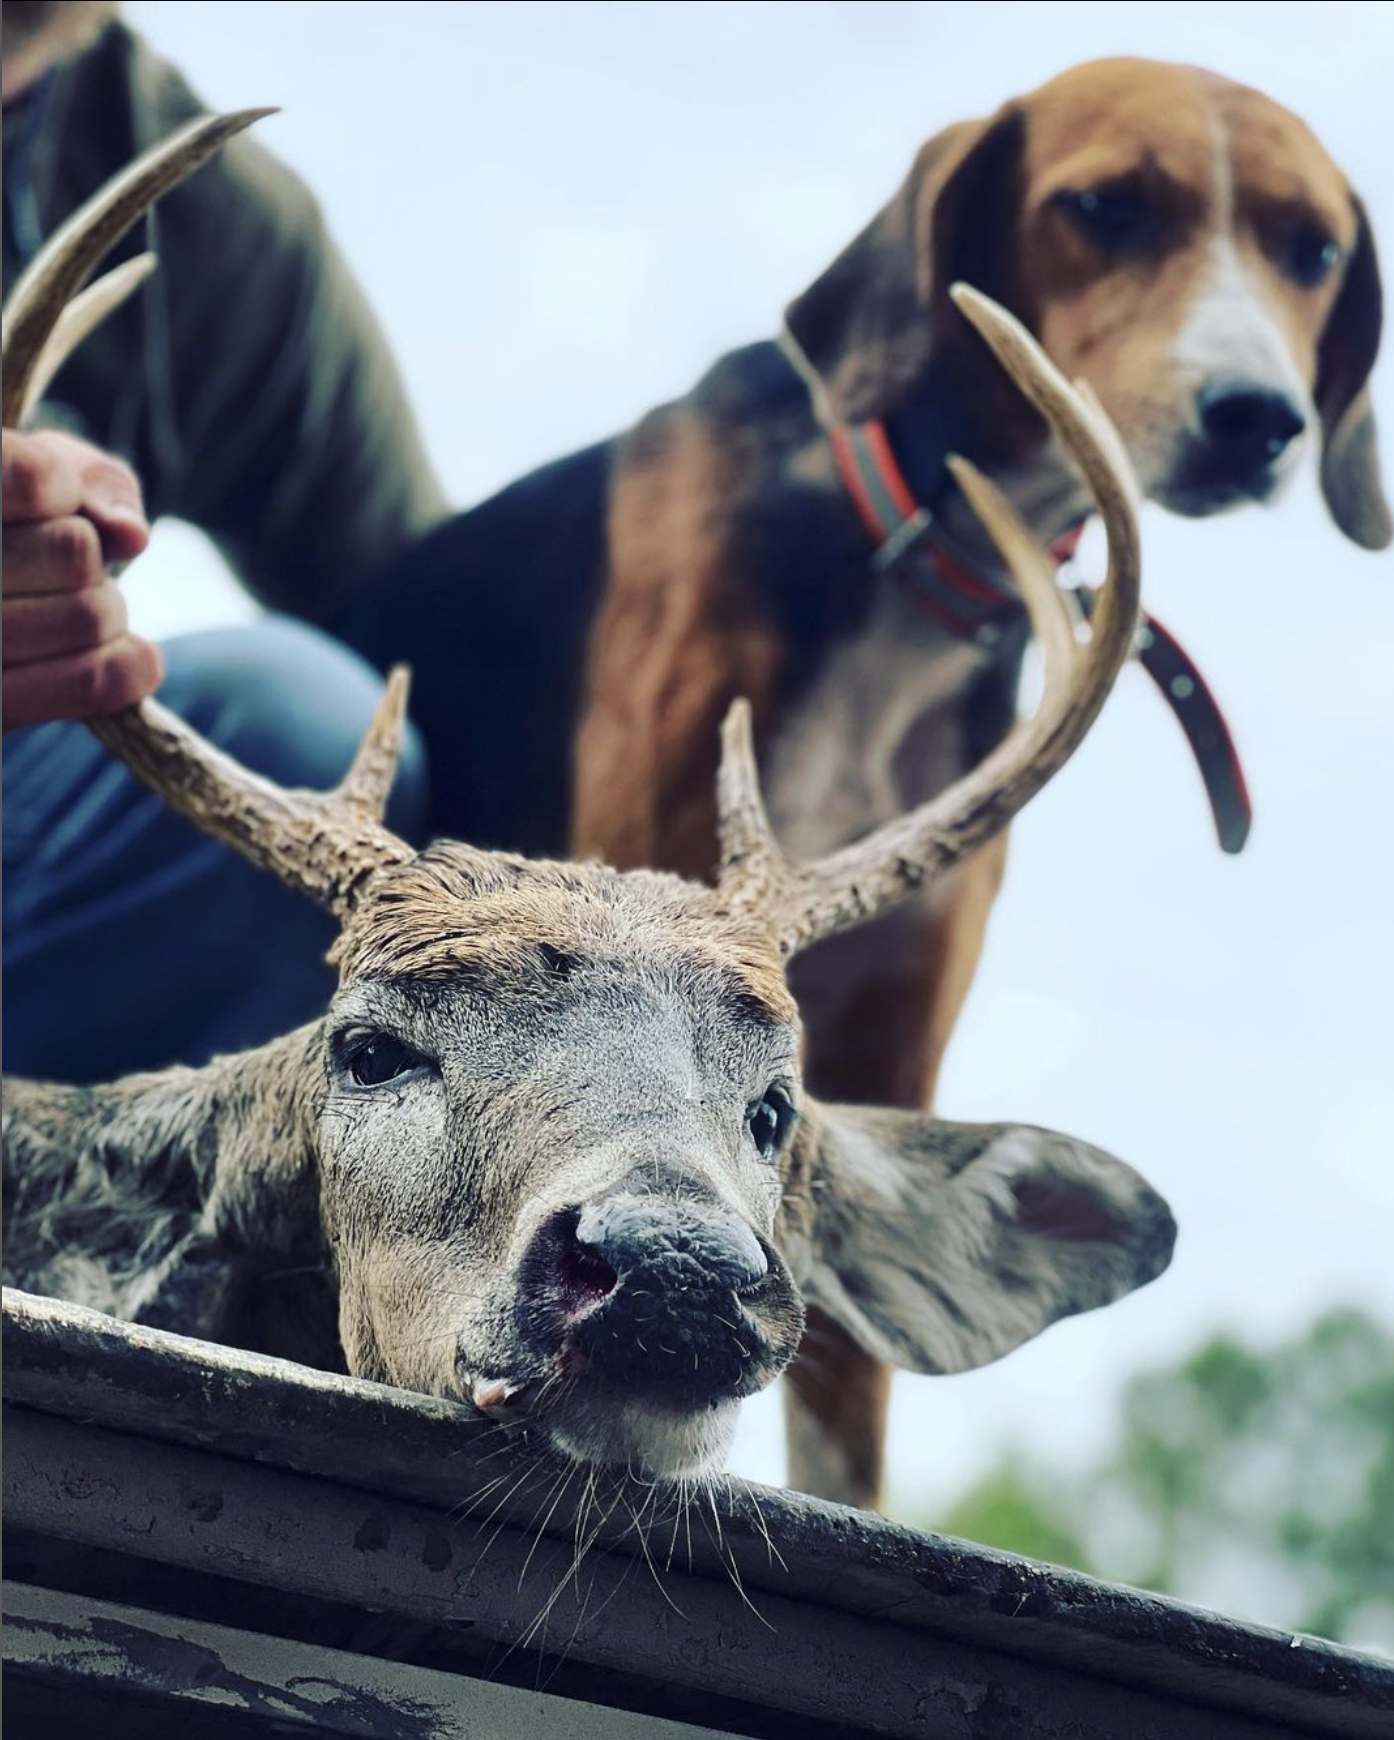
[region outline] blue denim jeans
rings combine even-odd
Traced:
[[[256,1045],[312,1018],[325,1007],[335,981],[323,958],[335,935],[334,923],[305,898],[199,833],[133,780],[82,725],[52,724],[12,733],[4,741],[3,793],[4,1065],[9,1074],[86,1083]],[[162,701],[235,758],[281,784],[323,789],[337,783],[347,768],[381,691],[381,678],[365,662],[323,634],[284,619],[267,618],[251,626],[184,636],[168,643]],[[410,736],[388,814],[391,828],[415,840],[427,814],[424,753]]]

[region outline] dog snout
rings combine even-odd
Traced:
[[[1228,379],[1209,382],[1196,397],[1201,429],[1215,461],[1233,476],[1242,477],[1270,468],[1307,427],[1303,412],[1286,393],[1245,380]]]

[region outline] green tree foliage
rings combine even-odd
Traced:
[[[945,1533],[1037,1559],[1099,1574],[1065,1506],[1054,1501],[1040,1472],[1025,1464],[1016,1453],[1009,1453],[994,1471],[959,1498],[947,1518],[934,1525]]]
[[[1098,1466],[1081,1474],[1034,1462],[1015,1451],[931,1525],[970,1539],[1235,1612],[1277,1626],[1394,1652],[1394,1335],[1360,1311],[1325,1314],[1297,1337],[1265,1350],[1220,1333],[1174,1368],[1139,1375],[1122,1392],[1116,1447]]]

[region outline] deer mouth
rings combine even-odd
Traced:
[[[468,1389],[474,1405],[497,1421],[529,1426],[568,1458],[590,1465],[631,1466],[656,1479],[712,1470],[725,1457],[740,1400],[766,1387],[785,1369],[797,1348],[803,1326],[802,1304],[786,1265],[766,1239],[718,1207],[649,1199],[620,1192],[550,1215],[532,1237],[517,1273],[511,1314],[519,1358],[511,1374],[475,1379]]]
[[[526,1379],[512,1379],[504,1377],[476,1377],[469,1386],[469,1397],[475,1408],[495,1420],[506,1423],[521,1422],[532,1414],[545,1388],[546,1380],[538,1378]]]
[[[718,1471],[729,1453],[740,1403],[733,1399],[698,1408],[680,1408],[642,1397],[618,1397],[597,1391],[578,1394],[545,1423],[551,1446],[570,1460],[589,1466],[623,1469],[646,1480],[673,1480]]]
[[[675,1479],[716,1470],[723,1464],[733,1436],[739,1398],[686,1405],[656,1397],[619,1391],[603,1380],[593,1381],[588,1359],[576,1349],[564,1347],[548,1375],[528,1378],[478,1377],[468,1384],[469,1399],[480,1412],[503,1425],[536,1430],[561,1456],[586,1466],[625,1469],[649,1479]]]

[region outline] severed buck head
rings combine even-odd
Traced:
[[[720,1463],[740,1400],[775,1380],[799,1347],[806,1299],[817,1302],[880,1359],[922,1372],[953,1373],[994,1360],[1061,1317],[1110,1303],[1166,1267],[1175,1230],[1164,1202],[1129,1168],[1079,1140],[1027,1126],[950,1124],[920,1113],[817,1104],[801,1088],[799,1023],[785,971],[798,949],[877,914],[1001,830],[1064,762],[1087,732],[1130,648],[1138,607],[1138,541],[1126,462],[1104,417],[1061,379],[1012,318],[966,288],[957,301],[1088,478],[1109,535],[1109,577],[1081,646],[1045,559],[992,486],[964,463],[955,475],[1015,573],[1043,648],[1047,682],[1038,711],[976,770],[934,801],[816,864],[791,865],[770,837],[742,703],[727,718],[720,775],[721,871],[713,888],[661,874],[533,860],[445,841],[416,852],[381,825],[407,693],[399,672],[346,782],[331,795],[284,791],[248,773],[152,702],[92,728],[169,805],[337,915],[340,986],[323,1020],[254,1052],[91,1089],[11,1083],[8,1114],[9,1264],[13,1281],[186,1332],[317,1358],[305,1306],[270,1314],[267,1275],[304,1261],[325,1271],[341,1356],[354,1374],[470,1401],[580,1461],[682,1476]],[[254,114],[199,121],[128,171],[56,236],[16,290],[5,331],[5,419],[14,421],[61,356],[137,277],[139,263],[69,301],[101,254],[137,214]]]

